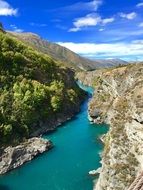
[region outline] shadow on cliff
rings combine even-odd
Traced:
[[[0,190],[10,190],[10,188],[6,185],[1,185],[0,183]]]

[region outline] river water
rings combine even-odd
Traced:
[[[57,129],[55,132],[45,135],[44,138],[52,140],[55,146],[52,150],[43,154],[30,162],[26,163],[21,167],[17,169],[12,171],[7,174],[0,177],[0,190],[92,190],[93,186],[93,178],[87,174],[89,171],[100,167],[100,154],[104,146],[100,143],[99,137],[107,132],[107,125],[100,125],[90,124],[87,117],[87,105],[91,97],[91,93],[92,93],[94,89],[80,85],[80,87],[89,92],[89,96],[87,100],[82,104],[80,113],[76,115],[73,119],[67,122]]]

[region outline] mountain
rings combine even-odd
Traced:
[[[35,34],[31,33],[10,33],[14,36],[20,40],[31,46],[37,50],[41,52],[49,55],[55,59],[62,62],[64,65],[72,68],[78,70],[90,70],[90,66],[92,61],[89,60],[78,55],[66,48],[54,43],[52,43],[42,39],[41,37]]]
[[[48,41],[43,39],[39,36],[35,34],[31,33],[20,33],[10,32],[10,34],[14,36],[20,40],[31,46],[37,50],[41,52],[49,55],[55,59],[62,62],[65,66],[70,67],[76,70],[85,70],[83,71],[93,70],[106,67],[114,67],[120,65],[124,65],[128,64],[127,62],[119,59],[107,59],[109,60],[103,59],[91,60],[83,57],[79,55],[64,47],[54,43],[52,43]]]
[[[129,63],[121,59],[95,59],[95,62],[99,63],[95,66],[98,68],[104,68],[115,67],[121,65],[125,65],[129,64]]]

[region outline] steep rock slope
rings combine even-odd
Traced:
[[[72,68],[76,70],[85,70],[85,71],[89,70],[93,70],[106,67],[111,67],[121,65],[125,65],[129,63],[120,59],[102,59],[92,60],[82,57],[66,48],[57,44],[44,40],[39,36],[35,34],[31,33],[17,33],[11,32],[10,34],[25,42],[33,47],[37,50],[41,52],[45,53],[49,55],[55,59],[62,62],[64,65]]]
[[[94,188],[96,190],[127,190],[139,172],[143,170],[143,107],[143,65],[142,64],[138,65],[131,65],[126,67],[122,67],[114,69],[103,70],[98,73],[96,72],[84,74],[84,82],[91,85],[95,86],[95,91],[94,96],[92,100],[89,105],[89,116],[90,120],[96,123],[100,123],[105,122],[110,125],[108,132],[103,139],[105,147],[102,156],[102,166],[100,175],[97,183]],[[80,76],[82,81],[83,76]]]

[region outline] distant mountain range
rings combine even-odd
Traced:
[[[40,52],[50,55],[54,59],[59,61],[66,66],[74,69],[75,70],[84,70],[86,71],[93,70],[101,68],[110,67],[114,67],[120,65],[125,65],[129,63],[120,59],[103,59],[91,60],[83,57],[77,54],[66,48],[55,43],[52,43],[48,41],[43,39],[39,36],[37,34],[31,33],[21,33],[9,32],[9,33],[17,38],[22,41],[31,46]]]

